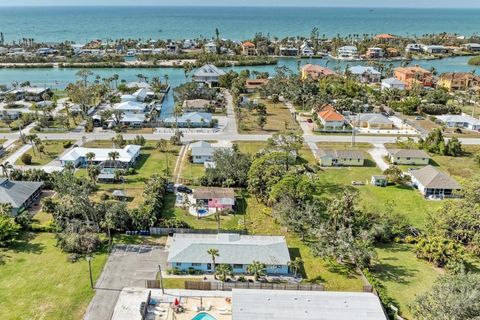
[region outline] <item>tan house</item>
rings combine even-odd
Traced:
[[[195,99],[193,100],[184,100],[182,108],[183,112],[208,112],[211,107],[211,102],[210,100],[200,99]]]
[[[389,119],[381,114],[373,113],[366,113],[364,114],[360,114],[352,119],[355,123],[357,127],[372,129],[386,129],[386,130],[394,128],[394,122]]]
[[[396,165],[428,165],[430,160],[430,156],[422,150],[412,149],[392,149],[388,151],[388,157],[390,162]]]
[[[316,130],[320,129],[331,130],[342,130],[346,124],[346,120],[344,116],[335,110],[334,106],[328,105],[323,105],[317,113],[316,111],[318,121],[316,121],[314,125]]]
[[[425,87],[433,87],[433,78],[431,72],[418,66],[414,67],[401,67],[394,69],[394,74],[396,78],[406,84],[406,89],[410,89],[418,85]]]
[[[301,69],[301,76],[302,80],[306,80],[306,79],[310,78],[314,80],[317,80],[327,76],[334,76],[338,74],[334,72],[334,71],[328,68],[319,65],[309,64],[305,64]]]
[[[254,92],[268,83],[269,80],[267,79],[247,79],[245,82],[245,88],[248,93],[250,93]]]
[[[339,150],[319,149],[316,154],[318,160],[320,165],[325,167],[340,166],[364,166],[364,156],[363,152],[359,151],[351,150]]]
[[[249,41],[247,41],[242,44],[242,55],[249,56],[254,56],[258,53],[257,52],[255,44]]]
[[[470,89],[476,90],[480,90],[480,77],[472,73],[462,72],[457,73],[445,73],[440,76],[438,83],[438,85],[450,91],[466,91]]]

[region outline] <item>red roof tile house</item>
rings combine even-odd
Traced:
[[[302,80],[307,80],[305,79],[310,78],[314,80],[317,80],[327,76],[333,76],[338,74],[334,72],[334,71],[325,67],[318,65],[310,64],[306,64],[301,68],[301,72]]]
[[[336,111],[334,107],[330,105],[323,105],[319,110],[315,112],[317,118],[314,129],[317,130],[334,130],[332,131],[344,130],[346,124],[346,120],[343,115]]]
[[[248,56],[253,56],[257,54],[256,48],[255,44],[249,41],[247,41],[242,44],[242,54]]]

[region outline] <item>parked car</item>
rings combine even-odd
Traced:
[[[175,187],[174,188],[174,183],[172,182],[168,182],[167,184],[166,191],[170,193],[174,193]]]
[[[191,194],[193,191],[189,188],[185,186],[181,185],[180,185],[176,186],[176,188],[177,192],[182,193]]]
[[[415,120],[425,120],[425,118],[421,116],[417,116],[416,115]]]

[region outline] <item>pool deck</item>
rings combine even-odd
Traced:
[[[112,320],[141,320],[140,307],[141,303],[146,301],[149,291],[152,292],[151,297],[159,302],[156,312],[154,307],[150,307],[149,313],[145,319],[156,320],[191,320],[198,314],[205,311],[217,320],[232,320],[231,311],[233,305],[225,300],[231,297],[232,292],[222,291],[202,291],[174,289],[165,290],[165,294],[159,289],[131,288],[124,288],[121,292],[117,301],[113,315]],[[185,310],[181,313],[174,313],[170,306],[175,299],[178,299]],[[210,310],[196,311],[201,306],[206,309],[210,306]]]

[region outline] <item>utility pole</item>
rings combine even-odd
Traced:
[[[160,282],[162,293],[163,294],[165,294],[164,290],[163,279],[162,270],[161,265],[158,265],[159,268]]]
[[[351,146],[354,147],[356,143],[356,118],[354,118],[353,122],[352,135],[352,139]],[[355,116],[358,117],[358,116],[359,115]]]
[[[93,258],[93,257],[89,255],[89,256],[86,257],[86,258],[88,262],[89,267],[89,271],[90,281],[91,289],[94,289],[93,278],[92,273],[92,269],[91,262]]]

